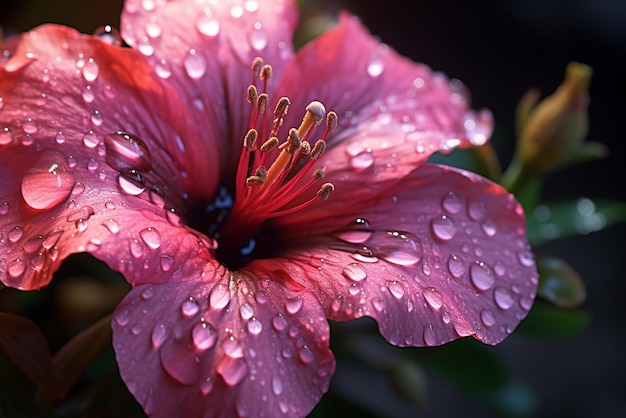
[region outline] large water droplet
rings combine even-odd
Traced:
[[[17,278],[21,276],[25,271],[26,265],[22,259],[16,259],[9,263],[7,267],[7,271],[8,273],[11,278]]]
[[[154,250],[159,248],[161,244],[161,238],[160,234],[157,229],[152,227],[148,227],[140,231],[140,236],[144,242],[149,248]]]
[[[427,303],[433,308],[438,310],[443,304],[443,299],[441,294],[437,288],[433,287],[428,287],[424,289],[423,296]]]
[[[481,223],[481,227],[483,231],[486,235],[491,237],[495,235],[497,231],[497,227],[495,223],[490,219],[487,219]]]
[[[368,240],[372,235],[373,231],[369,222],[365,219],[361,218],[357,218],[344,229],[337,233],[336,237],[346,242],[351,243],[359,244],[364,242]]]
[[[288,325],[288,323],[284,315],[279,313],[279,314],[275,316],[272,320],[272,325],[276,331],[283,331]]]
[[[232,358],[243,358],[243,350],[241,345],[235,337],[230,336],[222,342],[222,349],[226,355]]]
[[[248,372],[248,368],[245,360],[241,358],[237,358],[223,357],[218,365],[216,370],[222,377],[225,383],[230,386],[234,386],[238,384],[245,377]]]
[[[402,285],[397,281],[392,281],[387,283],[387,286],[392,295],[397,299],[401,299],[404,295],[404,289]]]
[[[196,315],[199,311],[200,308],[198,303],[196,299],[190,296],[190,297],[183,302],[181,306],[181,310],[184,316],[191,316]]]
[[[202,321],[194,326],[192,329],[192,339],[196,347],[201,350],[205,350],[210,348],[214,346],[217,338],[217,332],[215,328],[206,322]]]
[[[84,206],[79,209],[75,210],[68,214],[66,218],[68,222],[75,222],[80,220],[85,221],[89,219],[95,213],[94,209],[90,206]]]
[[[83,144],[89,148],[94,148],[99,144],[99,140],[97,136],[92,130],[89,131],[83,135]]]
[[[483,309],[480,313],[481,322],[486,326],[490,327],[494,325],[496,322],[496,318],[494,314],[491,310],[487,309]]]
[[[152,344],[154,348],[160,347],[165,341],[167,337],[167,329],[164,323],[160,323],[155,326],[152,331],[151,338]]]
[[[357,282],[364,280],[367,276],[367,273],[365,269],[361,264],[357,263],[350,263],[344,267],[342,272],[343,276],[350,280]]]
[[[86,81],[90,82],[94,81],[98,77],[99,71],[99,65],[95,62],[93,58],[89,58],[85,64],[82,69],[82,73],[83,77]]]
[[[468,208],[468,214],[470,218],[476,221],[483,220],[486,215],[486,210],[485,203],[481,200],[474,200],[469,203]]]
[[[483,291],[487,290],[493,286],[495,282],[495,278],[493,272],[486,263],[482,262],[474,262],[470,267],[470,278],[474,286],[479,290]]]
[[[247,326],[248,331],[252,334],[257,335],[261,332],[263,327],[261,322],[262,321],[258,320],[255,316],[248,321]]]
[[[513,305],[514,301],[513,297],[510,291],[505,288],[500,287],[495,289],[494,294],[494,298],[496,305],[502,309],[509,309]]]
[[[287,312],[293,315],[299,312],[303,305],[303,300],[300,298],[290,298],[286,301],[285,305]]]
[[[451,214],[455,214],[459,212],[462,208],[462,204],[461,200],[457,194],[450,190],[442,199],[442,206],[447,212]]]
[[[449,271],[454,277],[459,278],[463,276],[465,270],[464,265],[462,261],[457,255],[451,254],[448,260],[448,269]]]
[[[220,31],[220,24],[216,19],[209,15],[204,14],[200,16],[197,20],[195,25],[197,30],[202,34],[210,37],[214,37],[218,35]]]
[[[94,31],[94,36],[97,37],[107,44],[120,46],[122,42],[120,34],[118,30],[110,25],[105,25],[98,28]]]
[[[62,156],[55,153],[51,153],[41,159],[36,163],[27,171],[22,179],[21,186],[21,190],[22,196],[27,204],[34,209],[42,210],[52,208],[67,200],[71,193],[75,183],[75,178],[73,174],[68,172]]]
[[[440,240],[445,241],[451,240],[455,236],[457,229],[455,222],[451,218],[446,215],[442,215],[439,217],[434,218],[431,222],[431,228],[434,236]]]
[[[120,229],[119,224],[115,219],[110,218],[103,221],[102,224],[107,230],[113,234],[115,234],[119,233]]]
[[[183,61],[183,65],[188,76],[193,79],[197,79],[202,77],[206,73],[207,65],[206,59],[202,53],[198,52],[194,49],[191,49]]]
[[[422,257],[422,247],[421,243],[417,237],[409,232],[399,231],[388,231],[384,233],[376,232],[368,242],[368,245],[372,250],[375,256],[397,265],[406,266],[410,266],[419,262]]]
[[[165,272],[169,271],[174,265],[174,259],[170,256],[163,254],[160,257],[160,265],[161,269]]]
[[[144,192],[146,188],[143,183],[143,179],[141,175],[133,170],[129,170],[131,171],[122,173],[118,177],[118,184],[122,191],[130,195],[136,196]]]
[[[107,164],[117,171],[124,171],[130,169],[134,169],[141,172],[149,171],[152,166],[152,158],[148,149],[144,142],[134,135],[120,131],[110,134],[104,136],[104,141],[106,153],[106,160]]]
[[[222,284],[218,284],[213,288],[209,297],[209,302],[210,306],[214,309],[222,309],[228,305],[230,301],[230,291],[227,286]]]
[[[7,235],[8,238],[11,243],[16,243],[23,235],[23,228],[20,226],[16,226],[8,232]]]
[[[246,302],[240,306],[240,314],[243,319],[246,320],[250,319],[254,314],[253,308],[250,304]]]
[[[313,353],[309,347],[305,345],[299,350],[298,355],[299,358],[303,363],[308,364],[312,363],[315,359],[315,357]]]
[[[276,395],[280,395],[283,391],[283,385],[282,381],[279,377],[273,376],[271,382],[272,392]]]

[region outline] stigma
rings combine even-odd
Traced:
[[[288,97],[277,98],[271,115],[267,108],[271,101],[266,90],[272,74],[271,66],[263,63],[262,58],[256,58],[252,64],[252,83],[247,87],[246,98],[250,106],[250,114],[248,130],[244,136],[236,173],[234,205],[231,210],[227,223],[257,227],[265,220],[294,213],[319,201],[327,200],[334,189],[334,185],[330,183],[319,184],[325,173],[324,167],[315,167],[317,161],[324,152],[328,135],[336,128],[338,120],[335,112],[327,112],[323,104],[317,101],[310,102],[305,108],[302,120],[298,126],[285,129],[282,125],[291,103]],[[315,136],[316,131],[322,135]]]

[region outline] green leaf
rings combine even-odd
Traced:
[[[537,258],[537,266],[539,274],[539,280],[538,295],[544,299],[549,301],[558,307],[571,309],[580,306],[586,298],[586,287],[581,277],[571,266],[561,259],[550,257],[541,256]]]
[[[57,386],[57,380],[52,365],[52,361],[47,342],[37,325],[29,319],[12,314],[0,312],[0,354],[5,358],[38,387],[49,390],[54,391]]]
[[[517,334],[535,337],[558,339],[566,339],[574,336],[586,329],[590,322],[590,317],[586,312],[577,310],[569,310],[563,309],[541,300],[537,300],[526,319],[521,322],[516,331]]]
[[[532,245],[536,245],[550,240],[579,235],[585,235],[626,221],[626,202],[602,199],[593,200],[588,198],[581,198],[575,201],[547,203],[538,205],[533,212],[527,214],[527,222],[528,238]]]

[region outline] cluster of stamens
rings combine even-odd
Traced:
[[[249,128],[244,137],[236,175],[236,191],[235,202],[230,215],[256,225],[264,220],[292,213],[310,205],[319,199],[326,200],[334,189],[333,183],[323,183],[316,193],[305,193],[325,175],[323,167],[311,171],[312,167],[326,149],[326,140],[330,132],[337,128],[337,114],[331,111],[327,115],[323,103],[312,101],[306,108],[306,112],[299,127],[290,129],[282,143],[279,138],[279,132],[291,101],[286,97],[280,98],[277,102],[271,119],[265,115],[269,100],[267,87],[272,75],[272,66],[263,63],[262,58],[256,58],[252,64],[253,80],[247,91],[247,100],[251,107]],[[326,128],[324,133],[312,146],[310,140],[315,127],[321,124],[326,119]],[[262,84],[262,91],[260,94],[257,84]]]

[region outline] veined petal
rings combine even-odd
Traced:
[[[115,47],[65,27],[46,25],[27,33],[17,41],[13,54],[0,68],[0,95],[2,102],[0,113],[0,205],[0,279],[9,286],[27,289],[38,288],[46,284],[63,259],[73,252],[88,251],[107,261],[112,267],[125,273],[130,282],[141,282],[142,274],[159,272],[159,254],[166,249],[168,258],[197,246],[199,238],[187,232],[168,242],[187,243],[179,248],[167,248],[166,239],[182,231],[177,218],[186,217],[182,209],[184,200],[210,195],[216,188],[216,165],[193,163],[194,173],[188,173],[190,159],[202,158],[202,151],[196,149],[197,131],[186,119],[176,92],[166,83],[145,75],[149,68],[142,57],[134,51]],[[168,279],[166,274],[149,279],[159,281]],[[191,176],[196,174],[204,178],[201,182]]]
[[[434,72],[426,65],[413,62],[399,55],[391,48],[372,37],[355,17],[343,14],[338,26],[306,45],[288,65],[279,84],[278,96],[288,96],[294,104],[318,100],[339,116],[339,126],[329,137],[327,150],[319,160],[326,170],[326,181],[332,182],[339,189],[344,188],[348,193],[360,184],[364,187],[379,189],[390,187],[384,182],[392,182],[406,175],[436,151],[449,152],[454,148],[485,144],[491,134],[492,118],[488,111],[475,112],[469,106],[468,94],[459,80],[449,80],[443,73]],[[285,126],[297,126],[298,115],[293,112],[285,118]]]
[[[243,273],[226,271],[223,267],[208,262],[200,279],[174,284],[136,286],[116,309],[113,322],[113,342],[121,374],[130,391],[142,405],[146,413],[155,417],[190,416],[198,417],[283,416],[304,417],[326,392],[334,369],[334,359],[329,347],[329,328],[320,305],[315,296],[306,291],[292,291],[276,282],[273,276],[249,277]]]
[[[212,151],[224,159],[224,151],[236,150],[234,155],[226,154],[228,161],[235,161],[248,125],[249,106],[246,100],[246,89],[252,80],[251,63],[255,57],[260,56],[267,62],[274,65],[274,78],[282,73],[283,62],[293,57],[292,39],[297,17],[297,10],[292,1],[264,0],[237,1],[231,0],[217,2],[192,0],[162,1],[126,0],[122,16],[122,35],[129,44],[147,56],[153,65],[156,75],[167,78],[183,96],[183,100],[191,115],[199,126],[208,126],[221,140],[216,144],[212,144]],[[214,124],[207,123],[207,115],[220,123]]]
[[[358,207],[345,202],[342,211],[338,205],[330,214],[322,204],[317,211],[296,214],[277,220],[274,226],[286,232],[285,240],[294,243],[308,243],[288,249],[281,257],[282,268],[288,269],[290,276],[308,289],[315,289],[330,319],[347,320],[365,315],[374,317],[386,339],[396,345],[416,346],[441,344],[467,334],[489,344],[497,344],[507,336],[527,314],[535,297],[538,278],[533,257],[525,237],[525,221],[522,209],[512,196],[501,187],[476,175],[447,167],[427,164],[400,181],[396,186],[372,199],[366,192]],[[268,270],[276,261],[258,260],[251,266]]]

